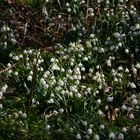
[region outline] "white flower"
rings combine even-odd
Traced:
[[[44,85],[46,84],[46,81],[42,78],[41,77],[40,82],[43,86]]]
[[[92,133],[92,129],[90,127],[87,131],[87,132],[90,136]]]
[[[31,54],[34,52],[30,49],[29,51],[28,49],[28,53]]]
[[[22,115],[23,112],[21,111],[17,112],[20,114],[18,115]]]
[[[98,112],[98,115],[102,116],[103,114],[104,113],[100,110],[98,110],[97,114]]]
[[[2,99],[3,94],[0,90],[0,99]]]
[[[104,48],[100,48],[99,52],[102,53],[104,53],[105,49],[104,51]]]
[[[84,61],[88,61],[88,57],[84,57],[83,60]]]
[[[51,69],[54,70],[60,70],[60,68],[57,64],[53,64]]]
[[[125,49],[125,53],[128,54],[129,53],[129,49]]]
[[[61,72],[65,72],[65,69],[63,68],[61,68]]]
[[[66,6],[67,7],[69,7],[69,3],[67,1]]]
[[[29,61],[29,57],[26,57],[26,61]]]
[[[4,46],[7,46],[7,42],[4,42]]]
[[[94,46],[93,51],[97,51],[98,49],[99,48],[95,47]]]
[[[107,102],[112,102],[113,101],[113,97],[108,97],[107,100]]]
[[[32,81],[32,76],[30,74],[27,78],[28,81]]]
[[[99,69],[101,67],[98,65],[97,64],[96,69]]]
[[[121,33],[118,32],[114,33],[114,37],[117,38],[121,37],[120,36],[120,34]]]
[[[125,127],[123,127],[122,130],[122,132],[127,132],[127,128]]]
[[[124,110],[128,109],[127,108],[127,106],[126,105],[122,105],[121,109]]]
[[[61,93],[62,94],[64,95],[65,94],[65,90],[62,90]]]
[[[45,130],[49,131],[51,127],[50,125],[46,125]]]
[[[96,35],[92,33],[91,35],[90,33],[90,37],[92,40],[95,36]]]
[[[18,76],[18,72],[15,72],[14,75],[17,76]]]
[[[79,93],[78,92],[76,96],[79,98],[81,97],[81,94]]]
[[[75,73],[79,74],[80,73],[80,69],[77,67],[74,69]]]
[[[39,58],[37,63],[38,65],[42,63],[42,60],[40,59]]]
[[[86,77],[87,76],[82,76],[82,80],[83,78],[85,81]]]
[[[90,68],[89,71],[89,73],[93,73],[94,69],[93,71],[93,68]]]
[[[1,103],[0,105],[0,109],[4,108],[3,107]]]
[[[121,67],[120,65],[118,68],[119,71],[122,71],[123,69],[122,65]]]
[[[11,38],[11,41],[14,46],[17,42],[15,38]]]
[[[68,8],[67,11],[69,14],[71,12],[71,8]]]
[[[139,69],[140,69],[140,64],[138,62],[135,67]]]
[[[43,71],[45,70],[41,67],[37,69],[39,70],[38,71],[44,72]]]
[[[123,140],[124,139],[124,135],[121,133],[119,133],[118,138],[118,140]]]
[[[7,67],[11,67],[12,66],[10,62],[9,64],[8,62]]]
[[[103,125],[104,124],[100,125],[100,129],[104,129],[106,127]]]
[[[129,112],[132,111],[133,108],[131,107],[127,107],[127,111]]]
[[[90,123],[89,128],[93,128],[94,126],[95,125],[91,124]]]
[[[133,99],[131,103],[133,105],[137,105],[138,103],[139,102],[135,99]]]
[[[8,31],[9,33],[10,29],[8,26],[4,25],[1,29],[2,32],[4,32]]]
[[[4,85],[6,89],[7,87],[8,89],[8,85],[7,84]]]
[[[140,24],[136,23],[138,24],[135,24],[135,29],[138,30],[140,29]]]
[[[136,86],[133,82],[131,84],[130,82],[130,86],[132,89],[136,88]]]
[[[83,65],[84,64],[80,63],[77,65],[81,68]]]
[[[118,46],[121,47],[122,45],[121,41],[120,43],[119,41]]]
[[[13,55],[12,52],[11,54],[10,52],[9,57],[11,57],[12,59]]]
[[[50,58],[52,59],[49,61],[53,63],[55,60],[54,58]]]
[[[37,54],[37,58],[38,58],[40,54],[39,50],[36,54]]]
[[[102,0],[97,0],[97,3],[100,4]]]
[[[50,71],[46,71],[45,73],[46,75],[50,75]]]
[[[115,76],[114,81],[114,82],[118,82],[118,80]]]
[[[136,95],[134,94],[132,94],[131,97],[132,101],[134,99],[136,99]]]
[[[23,58],[23,55],[21,54],[20,53],[19,58]]]
[[[73,96],[73,92],[68,92],[68,95],[72,97]]]
[[[22,116],[23,118],[27,118],[27,114],[25,113],[23,113]]]
[[[10,29],[7,25],[6,27],[6,30],[9,31],[10,31]]]
[[[121,73],[117,73],[117,76],[121,78],[123,77]]]
[[[85,126],[87,126],[88,122],[87,124],[87,121],[82,121],[82,124]]]
[[[6,30],[6,26],[4,25],[1,29],[2,32],[5,32]]]
[[[64,109],[62,108],[60,108],[59,112],[62,113],[64,112]]]
[[[79,79],[78,81],[77,79],[74,83],[77,85],[81,84],[80,83]]]
[[[137,75],[137,70],[133,65],[132,68],[133,74]]]
[[[90,15],[92,18],[95,14],[94,13],[90,13]]]
[[[18,61],[19,59],[19,57],[17,56],[13,56],[12,59]]]
[[[52,92],[50,96],[53,97],[54,97],[54,94]],[[46,94],[47,94],[47,93],[46,92]]]
[[[109,137],[109,139],[115,139],[115,134],[112,132],[110,132]]]
[[[89,8],[86,10],[90,13],[93,13],[94,11],[94,9],[93,8]]]
[[[72,74],[72,70],[70,68],[68,71],[69,74]]]
[[[108,5],[110,3],[109,0],[107,0],[106,3]]]
[[[77,140],[81,139],[81,135],[79,134],[77,134],[76,137]]]
[[[101,99],[99,99],[95,102],[97,102],[97,104],[101,104]]]
[[[5,85],[1,88],[1,92],[6,92],[6,91],[8,87],[9,86]]]
[[[14,114],[15,118],[19,118],[17,117],[19,116],[18,113],[15,112]]]
[[[60,15],[58,15],[58,18],[61,19],[63,17]]]
[[[22,111],[19,111],[18,114],[21,115],[23,114]]]
[[[48,101],[49,104],[54,103],[54,101],[52,98],[49,100]]]
[[[37,101],[33,98],[32,101],[33,104]]]
[[[119,83],[122,83],[122,79],[120,78],[118,79]]]
[[[105,108],[105,110],[108,110],[109,108],[110,107],[106,105]]]
[[[120,3],[123,3],[125,1],[123,0],[119,0]]]
[[[134,119],[134,115],[131,113],[130,112],[129,117],[130,119]]]
[[[111,60],[109,58],[106,62],[108,67],[109,66],[110,68],[111,64]]]
[[[29,71],[31,72],[28,74],[33,75],[33,71]]]
[[[129,73],[129,69],[127,67],[125,70],[126,73]]]
[[[82,71],[84,72],[85,71],[85,67],[82,67],[81,70]]]
[[[43,78],[47,78],[48,76],[45,72],[43,75]]]
[[[59,80],[58,83],[59,86],[64,86],[64,82],[61,80]]]
[[[99,83],[103,82],[102,81],[101,77],[99,77],[95,80]],[[100,85],[99,88],[100,90]]]
[[[97,135],[94,135],[94,140],[100,140],[100,139],[99,135],[95,134]]]

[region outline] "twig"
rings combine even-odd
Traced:
[[[7,71],[13,67],[15,67],[15,64],[9,67],[4,69],[5,70],[0,71],[0,74]]]
[[[26,22],[24,30],[24,36],[27,32],[27,30],[28,22]]]

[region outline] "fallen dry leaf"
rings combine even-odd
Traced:
[[[106,86],[103,91],[105,92],[103,93],[107,93],[110,92],[112,88],[110,86]]]

